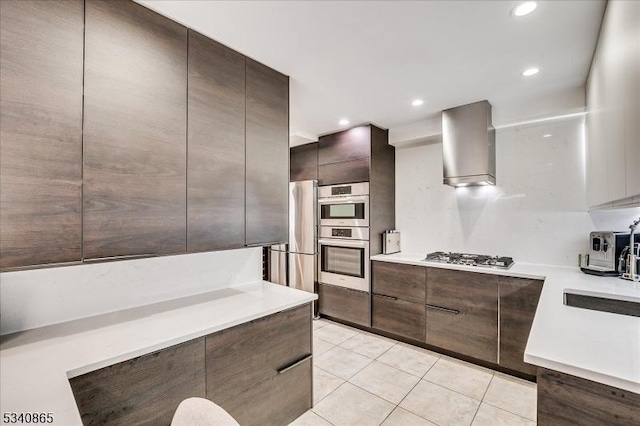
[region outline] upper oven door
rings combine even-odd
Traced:
[[[319,200],[320,225],[325,226],[356,226],[369,227],[369,197],[365,195],[360,196],[342,197],[327,198]]]

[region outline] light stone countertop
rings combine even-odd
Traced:
[[[0,408],[1,412],[53,412],[54,424],[68,426],[82,424],[68,379],[104,367],[197,338],[284,310],[317,300],[317,295],[263,281],[259,281],[202,294],[35,329],[3,336],[0,341]]]
[[[372,256],[371,260],[476,272],[524,278],[544,279],[544,284],[525,352],[524,361],[541,367],[551,369],[640,394],[640,317],[636,317],[570,307],[563,304],[563,289],[571,289],[608,294],[616,294],[628,300],[640,300],[640,284],[613,277],[601,277],[584,274],[579,268],[529,264],[517,262],[507,270],[423,261],[425,254],[398,253],[397,254]]]

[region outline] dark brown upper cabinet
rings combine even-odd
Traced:
[[[371,125],[364,125],[340,132],[324,136],[319,139],[318,165],[323,165],[345,161],[367,158],[370,156],[371,148]]]
[[[290,150],[290,182],[309,180],[318,180],[318,142],[292,147]]]
[[[186,28],[136,3],[129,1],[101,1],[87,0],[85,32],[84,169],[84,212],[83,229],[85,258],[99,258],[111,256],[184,253],[186,249],[186,208],[187,32]]]
[[[288,238],[289,124],[289,77],[248,58],[246,64],[246,246],[287,242]]]
[[[77,261],[81,259],[82,105],[83,43],[84,9],[82,0],[59,2],[31,2],[19,0],[1,0],[0,5],[0,189],[3,198],[0,207],[0,268],[8,268],[53,263]]]
[[[189,30],[188,113],[188,127],[187,248],[189,252],[206,251],[244,247],[245,240],[245,56],[196,32]]]

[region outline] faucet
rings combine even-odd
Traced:
[[[629,226],[630,230],[630,239],[628,257],[627,270],[622,274],[621,278],[628,280],[635,281],[640,281],[640,275],[638,274],[637,265],[639,257],[636,253],[635,245],[635,241],[634,237],[639,224],[640,224],[640,218],[635,221]]]

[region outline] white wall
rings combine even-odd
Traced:
[[[261,247],[236,250],[162,257],[11,272],[0,273],[0,335],[18,331],[158,302],[207,292],[222,288],[259,280],[262,276]]]
[[[567,120],[550,121],[496,131],[497,171],[497,185],[493,187],[454,188],[442,184],[442,143],[437,137],[428,144],[396,149],[396,227],[402,234],[402,252],[425,253],[436,251],[453,251],[512,256],[516,262],[521,262],[572,266],[577,264],[577,254],[587,250],[589,232],[596,230],[626,230],[633,219],[640,216],[640,208],[588,213],[586,208],[585,175],[584,118],[580,117]],[[553,136],[544,139],[545,133]]]

